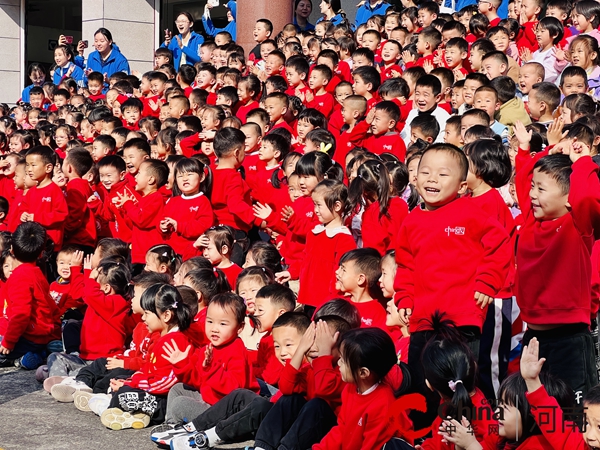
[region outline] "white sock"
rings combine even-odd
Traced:
[[[254,450],[266,450],[260,447],[255,447]]]
[[[214,427],[210,429],[204,431],[209,441],[209,445],[210,447],[214,447],[214,446],[222,443],[223,442],[221,438],[217,435],[216,431],[216,427]]]

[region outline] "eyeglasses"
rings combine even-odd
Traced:
[[[178,25],[185,25],[191,23],[187,20],[185,21],[176,21],[175,24]]]

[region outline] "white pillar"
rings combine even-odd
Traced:
[[[89,47],[86,53],[86,58],[93,49],[94,32],[101,27],[107,28],[111,32],[114,41],[124,56],[128,59],[131,70],[137,70],[143,73],[153,68],[155,47],[160,25],[157,13],[161,0],[82,0],[82,40],[89,40]]]
[[[0,102],[5,103],[15,103],[20,97],[24,81],[22,78],[24,72],[25,56],[23,53],[23,38],[22,27],[24,27],[24,23],[22,23],[21,4],[22,0],[0,0]]]

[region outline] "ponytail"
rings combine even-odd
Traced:
[[[452,321],[444,319],[443,314],[436,312],[429,322],[434,331],[434,335],[425,346],[421,359],[425,376],[432,388],[445,398],[449,399],[443,406],[442,414],[460,420],[461,411],[465,409],[471,411],[473,406],[470,395],[475,388],[476,368],[476,361],[471,351],[465,342],[463,337]]]
[[[351,206],[351,210],[357,208],[362,199],[369,199],[379,202],[380,211],[379,218],[385,215],[389,217],[388,210],[390,199],[390,185],[389,174],[385,165],[382,161],[376,160],[368,160],[357,168],[357,175],[350,184],[349,191],[349,199]]]
[[[190,306],[184,302],[178,290],[173,286],[166,284],[154,284],[145,290],[141,298],[140,304],[142,309],[153,313],[158,316],[167,311],[172,311],[173,315],[173,323],[176,323],[180,331],[184,331],[189,328],[192,320],[192,316]]]

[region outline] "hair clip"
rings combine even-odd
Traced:
[[[161,256],[165,257],[169,256],[168,255],[166,251],[164,252],[163,252]]]
[[[449,388],[453,391],[451,392],[456,392],[456,388],[459,383],[462,384],[463,384],[463,381],[459,379],[460,380],[453,381],[449,381],[448,384]]]
[[[172,304],[171,309],[176,309],[178,305],[178,302],[176,301]]]
[[[324,153],[326,153],[326,155],[331,148],[332,148],[332,144],[330,143],[326,144],[323,142],[321,142],[318,151]]]

